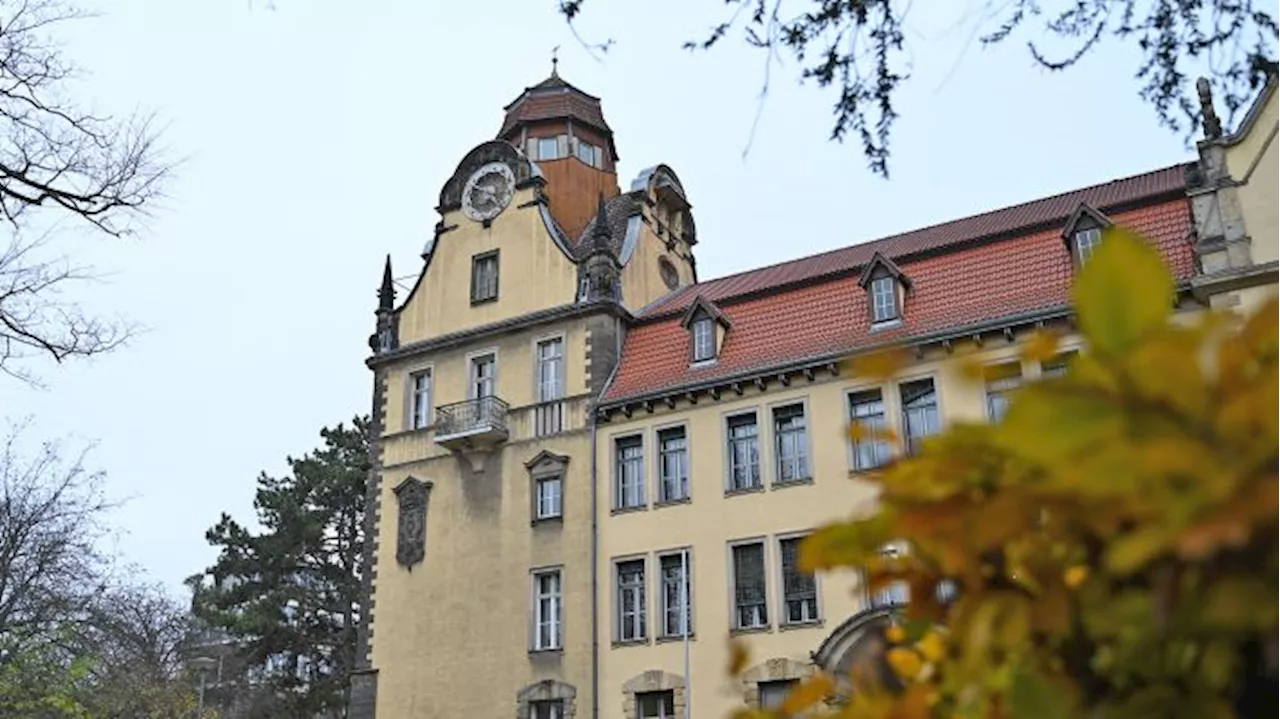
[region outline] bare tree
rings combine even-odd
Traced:
[[[0,221],[12,231],[0,244],[0,370],[30,382],[35,378],[19,364],[38,355],[60,362],[70,357],[93,355],[112,349],[127,338],[130,327],[86,314],[60,296],[71,284],[93,277],[89,270],[65,261],[42,261],[36,257],[44,241],[24,239],[24,232],[43,209],[47,221],[73,220],[115,238],[133,233],[150,203],[157,199],[171,167],[162,161],[151,116],[134,116],[123,119],[97,115],[68,99],[70,85],[79,72],[63,55],[54,34],[63,23],[87,17],[79,8],[61,0],[0,0]]]
[[[1205,70],[1232,115],[1241,108],[1262,82],[1277,71],[1277,20],[1275,3],[1249,0],[979,0],[971,5],[965,19],[984,45],[1023,39],[1034,62],[1051,71],[1067,70],[1108,39],[1134,45],[1141,51],[1134,77],[1141,83],[1139,95],[1154,107],[1161,122],[1173,130],[1193,129],[1202,112],[1192,93],[1189,73]],[[765,52],[766,68],[762,99],[768,91],[769,69],[780,55],[791,55],[800,66],[799,77],[836,90],[832,139],[841,141],[851,134],[858,139],[872,171],[887,177],[890,131],[898,115],[893,101],[901,84],[908,79],[906,25],[909,12],[927,12],[926,4],[907,0],[721,0],[727,8],[724,20],[696,39],[684,44],[688,50],[705,50],[717,45],[731,30],[740,29],[747,43]],[[571,24],[581,13],[587,0],[560,0],[559,11]],[[588,46],[595,50],[608,50],[613,41]]]

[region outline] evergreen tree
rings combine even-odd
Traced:
[[[352,425],[321,429],[324,446],[300,459],[288,458],[292,476],[276,478],[261,474],[254,504],[261,531],[256,534],[224,513],[205,538],[221,550],[215,565],[188,580],[194,591],[193,610],[200,619],[231,634],[253,683],[271,697],[267,703],[255,702],[254,716],[343,716],[347,675],[353,667],[359,611],[363,545],[362,516],[366,475],[369,469],[368,420],[356,417]]]

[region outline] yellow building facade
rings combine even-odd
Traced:
[[[616,180],[617,149],[598,100],[553,75],[509,104],[498,136],[469,151],[440,191],[439,219],[416,282],[400,302],[388,259],[372,338],[374,457],[368,490],[366,606],[351,689],[351,717],[515,717],[519,719],[717,717],[745,704],[770,704],[817,667],[838,671],[878,654],[879,632],[905,593],[867,594],[856,571],[805,576],[794,565],[800,540],[825,522],[875,510],[876,487],[864,473],[954,422],[999,418],[1008,388],[1063,369],[1079,347],[1067,298],[1072,279],[1110,225],[1129,226],[1155,242],[1179,281],[1179,311],[1254,306],[1276,290],[1276,101],[1273,81],[1234,133],[1222,131],[1205,88],[1206,134],[1195,161],[739,275],[699,282],[693,257],[697,239],[689,198],[673,169],[661,164],[643,170],[623,192]],[[845,359],[886,345],[911,348],[913,363],[887,383],[851,375]],[[1022,339],[1046,325],[1066,332],[1062,356],[1043,364],[1019,360]],[[905,446],[851,442],[845,430],[851,419],[892,427]],[[757,663],[735,684],[725,674],[728,636],[744,637]],[[959,359],[976,356],[989,368],[986,383],[965,382]]]

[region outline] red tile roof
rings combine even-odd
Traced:
[[[627,334],[620,365],[602,400],[611,403],[804,361],[852,353],[869,346],[926,336],[940,331],[1067,306],[1073,264],[1061,236],[1063,221],[1083,200],[1102,210],[1116,223],[1132,228],[1155,242],[1178,279],[1189,277],[1193,271],[1191,207],[1183,194],[1182,165],[1086,189],[684,288],[651,305]],[[905,321],[900,328],[870,332],[866,294],[854,272],[878,250],[893,259],[914,283],[905,305]],[[686,330],[680,326],[680,313],[699,295],[717,302],[733,325],[713,366],[691,368]],[[1012,233],[997,241],[969,244],[965,241]],[[949,252],[931,252],[951,245],[956,247]]]

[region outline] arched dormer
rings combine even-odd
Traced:
[[[893,261],[877,251],[864,267],[859,280],[859,285],[867,292],[868,312],[872,329],[897,326],[902,323],[905,316],[905,302],[912,288],[912,281]]]
[[[1081,203],[1068,219],[1062,233],[1062,237],[1076,267],[1082,267],[1091,257],[1101,243],[1103,231],[1113,226],[1112,221],[1096,209],[1086,203]]]
[[[682,320],[682,326],[689,332],[691,365],[714,362],[719,356],[731,324],[727,316],[712,302],[699,295],[687,310]]]
[[[891,607],[879,607],[858,612],[835,629],[812,654],[813,661],[819,669],[831,676],[846,680],[856,673],[864,681],[874,682],[884,688],[894,690],[901,689],[902,685],[884,658],[890,644],[885,637],[885,630],[893,624],[896,610]],[[838,687],[842,693],[854,689],[848,686]]]

